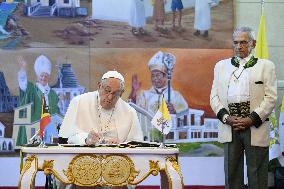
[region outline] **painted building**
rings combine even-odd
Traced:
[[[40,3],[42,7],[43,6],[51,6],[55,4],[59,7],[79,7],[80,5],[80,0],[25,0],[25,4],[30,5],[37,4],[35,3]]]
[[[176,114],[171,114],[172,127],[169,133],[166,137],[166,142],[172,143],[189,142],[201,142],[218,141],[218,128],[219,120],[211,118],[204,118],[204,111],[195,109],[188,109],[183,111]],[[138,119],[139,119],[143,134],[145,140],[149,141],[153,141],[152,131],[155,127],[150,123],[154,115],[149,112],[143,108],[131,102],[128,103],[137,111]]]
[[[173,142],[177,143],[182,142],[202,142],[217,141],[218,137],[218,127],[219,121],[218,119],[208,118],[204,118],[204,111],[202,110],[193,109],[189,109],[182,112],[175,114],[171,115],[172,120],[172,124],[173,126],[170,132],[167,136],[167,142]]]
[[[68,17],[83,16],[87,16],[87,8],[84,8],[80,7],[80,0],[25,0],[26,9],[25,10],[25,15],[30,16],[39,17],[60,16]]]
[[[14,112],[14,116],[13,131],[12,138],[15,142],[15,149],[19,149],[20,147],[17,143],[18,138],[24,136],[18,136],[20,126],[25,126],[26,130],[26,141],[30,141],[28,140],[37,133],[40,127],[40,120],[37,120],[33,122],[31,120],[31,107],[32,103],[31,103],[15,108]],[[45,135],[43,140],[47,143],[51,143],[51,138],[57,138],[58,136],[58,131],[64,118],[60,115],[56,114],[52,114],[51,117],[51,121],[47,126],[44,131]]]
[[[9,138],[5,138],[5,127],[0,121],[0,153],[3,152],[10,152],[14,151],[13,143],[13,139]]]
[[[57,82],[52,88],[57,94],[60,98],[60,113],[64,116],[66,112],[70,102],[75,96],[82,94],[86,91],[84,87],[79,85],[78,80],[72,68],[72,64],[63,64],[62,66],[58,66]]]
[[[10,93],[8,86],[6,85],[5,76],[4,78],[4,73],[0,71],[0,112],[12,112],[15,106],[16,107],[17,107],[19,103],[19,97],[17,96],[11,96]]]

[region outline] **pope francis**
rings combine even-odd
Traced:
[[[75,144],[86,144],[90,145],[97,144],[114,144],[133,140],[138,141],[142,141],[142,133],[136,111],[120,98],[124,90],[124,79],[122,75],[116,71],[109,71],[103,75],[101,81],[97,84],[98,89],[97,91],[86,93],[73,98],[70,104],[62,124],[59,134],[60,137],[64,138],[68,138],[68,143]]]

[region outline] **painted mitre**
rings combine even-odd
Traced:
[[[120,80],[124,83],[125,81],[124,82],[124,77],[119,72],[115,71],[110,71],[106,72],[102,77],[102,81],[103,79],[112,78],[116,78]]]
[[[166,74],[168,69],[173,69],[175,65],[176,59],[176,58],[173,54],[165,52],[159,51],[149,60],[148,65],[149,71],[158,70]]]
[[[50,75],[51,73],[51,65],[52,67],[50,60],[45,56],[43,55],[41,55],[37,57],[35,61],[34,68],[35,72],[37,76],[41,76],[39,75],[44,72]]]

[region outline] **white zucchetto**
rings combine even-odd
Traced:
[[[115,78],[121,80],[124,84],[125,80],[124,82],[124,77],[119,72],[115,71],[109,71],[107,72],[103,75],[101,80],[109,78]]]

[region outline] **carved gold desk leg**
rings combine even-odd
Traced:
[[[38,162],[37,158],[33,155],[26,158],[25,164],[20,175],[20,179],[18,184],[18,188],[21,189],[32,189],[34,188],[34,184],[35,174],[36,176],[38,166]]]
[[[161,176],[161,188],[164,189],[182,189],[184,188],[183,179],[182,174],[181,176],[180,168],[175,158],[168,158],[166,162],[165,168],[164,170],[160,172]]]

